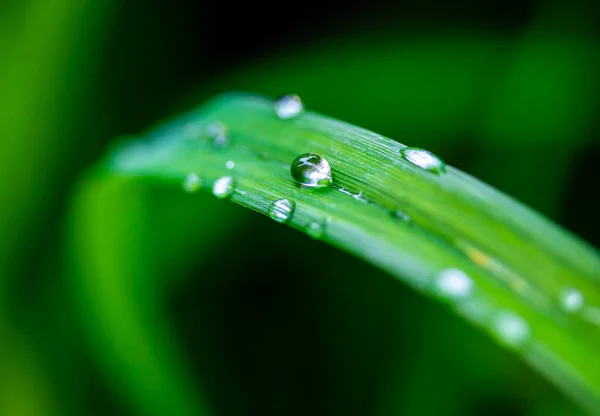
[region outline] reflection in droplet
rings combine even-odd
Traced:
[[[471,294],[473,287],[473,281],[466,273],[459,269],[453,268],[441,270],[437,275],[436,280],[436,285],[441,292],[446,295],[453,298],[466,298]]]
[[[574,288],[567,288],[561,292],[560,298],[561,304],[564,310],[568,312],[575,312],[580,311],[584,304],[584,298],[582,293],[578,290]]]
[[[186,192],[190,193],[194,193],[198,191],[201,187],[202,185],[202,181],[200,177],[196,174],[194,173],[189,173],[184,180],[183,184],[183,188]]]
[[[321,156],[311,153],[307,153],[299,156],[291,163],[290,170],[292,178],[298,183],[306,187],[313,187],[318,188],[332,185],[332,181],[331,168],[328,162]]]
[[[279,199],[272,204],[269,210],[269,216],[274,220],[280,223],[285,223],[289,221],[292,217],[295,206],[295,204],[287,199],[281,198],[283,199]]]
[[[231,196],[234,190],[234,182],[233,178],[229,176],[225,176],[220,178],[216,180],[213,186],[213,195],[220,199],[225,199]]]
[[[227,161],[225,165],[227,169],[231,170],[232,169],[235,167],[235,163],[232,161]]]
[[[275,112],[279,118],[284,119],[289,119],[295,117],[303,111],[303,104],[299,96],[295,95],[285,95],[275,100],[274,104],[274,108]]]
[[[444,162],[437,156],[427,150],[416,148],[407,147],[401,149],[400,153],[403,158],[413,164],[433,173],[438,174],[445,172],[446,166]]]
[[[495,317],[494,322],[494,330],[507,345],[515,347],[521,346],[530,336],[530,328],[527,322],[519,316],[511,312],[502,312]]]

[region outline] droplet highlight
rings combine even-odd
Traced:
[[[473,287],[473,281],[466,273],[459,269],[453,268],[445,269],[439,272],[436,277],[436,287],[445,295],[452,298],[463,299],[468,297],[471,295]]]
[[[191,173],[186,176],[186,177],[183,182],[183,188],[186,192],[190,193],[194,193],[198,191],[201,187],[202,185],[202,181],[200,177],[196,174],[195,173]]]
[[[306,187],[320,188],[330,186],[332,185],[332,179],[331,168],[328,162],[322,157],[316,154],[310,153],[299,155],[292,163],[290,169],[291,176],[299,184]]]
[[[494,330],[501,339],[503,341],[508,345],[514,347],[518,347],[524,344],[530,338],[530,328],[527,322],[519,316],[511,312],[502,312],[496,316],[493,323],[494,327]]]
[[[440,174],[446,172],[446,165],[439,157],[428,151],[423,149],[407,147],[400,150],[400,153],[403,158],[409,162],[423,169],[436,174]]]
[[[299,96],[295,95],[284,95],[275,100],[274,105],[274,110],[277,116],[281,119],[289,119],[297,116],[304,110],[304,106]]]
[[[581,310],[584,305],[584,298],[582,293],[578,290],[574,288],[567,288],[562,291],[560,295],[560,300],[562,308],[566,311],[572,313]]]
[[[235,167],[235,163],[232,161],[227,161],[225,165],[227,169],[231,170],[232,169]]]
[[[231,196],[234,190],[234,182],[233,178],[229,176],[218,178],[213,185],[212,191],[214,196],[220,199],[225,199]]]
[[[295,204],[287,199],[282,198],[277,200],[270,206],[269,213],[270,218],[280,223],[286,223],[290,221],[292,217],[295,208]]]

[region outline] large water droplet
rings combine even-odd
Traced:
[[[506,344],[515,347],[522,345],[530,337],[530,329],[528,323],[521,317],[511,312],[502,312],[495,317],[494,322],[494,330]]]
[[[325,227],[326,229],[325,223],[326,221],[312,221],[306,226],[305,230],[306,234],[315,239],[321,239],[325,233]]]
[[[200,177],[196,174],[194,173],[189,173],[184,180],[183,184],[183,188],[186,192],[190,193],[194,193],[198,191],[201,187],[202,185],[202,181]]]
[[[303,104],[299,96],[295,95],[285,95],[275,100],[274,104],[274,108],[275,112],[279,118],[284,119],[288,119],[292,118],[296,116],[302,112],[304,108]]]
[[[445,172],[446,166],[444,162],[437,156],[427,150],[416,148],[407,147],[400,150],[400,153],[402,157],[411,163],[433,173],[438,174]]]
[[[213,195],[220,199],[225,199],[231,196],[234,190],[234,182],[233,178],[229,176],[218,178],[213,185]]]
[[[332,184],[331,168],[328,162],[321,156],[311,153],[307,153],[299,156],[292,162],[290,170],[292,176],[295,181],[300,184],[307,187],[313,187],[317,188],[322,187],[331,186]]]
[[[225,165],[227,169],[231,170],[232,169],[235,167],[235,162],[231,161],[227,161]]]
[[[564,310],[568,312],[575,312],[580,311],[584,304],[584,298],[582,293],[578,290],[574,288],[567,288],[561,292],[561,296],[560,298],[561,304]]]
[[[211,140],[213,145],[218,148],[226,147],[229,143],[229,139],[227,134],[227,130],[226,126],[222,123],[217,121],[210,124],[206,126],[205,131],[205,135]]]
[[[287,199],[279,199],[272,204],[269,210],[269,216],[274,220],[280,223],[285,223],[289,221],[292,217],[295,206],[295,204]]]
[[[465,273],[462,270],[454,268],[448,268],[450,269],[445,269],[439,272],[436,278],[436,284],[438,288],[444,294],[450,297],[463,299],[468,297],[472,293],[473,284],[472,279]]]

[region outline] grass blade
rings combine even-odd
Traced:
[[[353,254],[387,271],[415,289],[448,304],[450,308],[507,347],[514,350],[589,411],[596,414],[600,408],[600,376],[597,352],[600,347],[600,257],[596,251],[577,238],[521,204],[459,170],[449,167],[446,173],[438,175],[418,167],[401,157],[400,152],[405,146],[375,133],[311,112],[305,112],[294,118],[282,120],[276,116],[271,101],[255,96],[232,94],[221,97],[148,133],[143,141],[118,145],[99,167],[98,175],[142,177],[151,182],[167,182],[180,186],[193,177],[193,188],[211,189],[217,195],[266,215],[272,211],[275,201],[285,198],[295,204],[289,226]],[[319,154],[330,162],[335,188],[305,189],[295,184],[290,175],[290,163],[299,155],[308,152]],[[226,135],[208,137],[204,132],[220,122],[226,127]],[[231,193],[217,187],[231,184]]]

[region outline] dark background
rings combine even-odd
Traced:
[[[5,128],[0,149],[2,197],[0,330],[4,333],[0,355],[0,415],[121,414],[191,414],[193,397],[204,397],[218,415],[342,414],[371,415],[579,414],[566,398],[518,359],[442,308],[368,265],[262,217],[207,196],[182,195],[176,190],[133,186],[142,195],[134,218],[125,216],[125,224],[98,224],[123,231],[116,243],[136,254],[123,273],[130,285],[86,293],[90,276],[79,274],[70,264],[77,250],[69,245],[73,198],[78,180],[117,138],[141,132],[226,90],[246,90],[273,97],[285,93],[298,93],[310,109],[352,122],[407,144],[431,149],[451,163],[517,198],[599,247],[597,166],[600,160],[598,23],[593,5],[563,1],[376,1],[362,2],[320,1],[268,4],[220,2],[106,1],[43,0],[0,4],[0,51],[5,58],[0,73],[0,123]],[[122,295],[140,310],[158,303],[132,331],[120,330],[108,317],[113,300],[116,322],[128,320],[119,308]],[[90,252],[84,261],[119,262],[104,252]],[[147,268],[156,267],[160,290],[147,282]],[[129,209],[127,193],[109,203]],[[102,297],[104,308],[93,312],[86,307]],[[168,339],[177,347],[161,349],[153,342]]]

